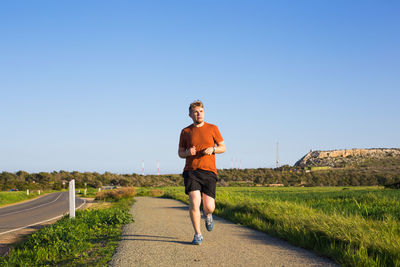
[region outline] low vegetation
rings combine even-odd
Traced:
[[[400,266],[400,191],[375,187],[354,187],[350,188],[342,187],[288,188],[259,188],[233,187],[231,188],[218,188],[216,214],[233,221],[287,240],[293,244],[303,247],[332,258],[344,266]],[[183,188],[164,188],[165,196],[188,202]]]
[[[106,199],[113,202],[105,207],[87,210],[77,211],[74,219],[70,220],[67,215],[53,225],[44,228],[36,232],[12,249],[8,256],[4,257],[0,257],[0,266],[58,266],[62,265],[71,266],[105,266],[111,259],[115,249],[120,239],[122,225],[132,222],[132,218],[128,211],[129,207],[132,203],[132,198],[118,194],[110,194]],[[127,191],[131,194],[133,190],[129,189]]]
[[[304,168],[286,165],[279,168],[237,169],[224,169],[218,170],[219,179],[218,186],[266,186],[276,184],[280,184],[284,186],[363,186],[386,185],[400,182],[400,157],[388,157],[380,159],[366,159],[355,164],[339,168],[314,168],[314,171]],[[35,173],[28,173],[24,171],[19,171],[15,173],[4,172],[0,173],[0,190],[9,190],[14,187],[22,190],[55,189],[53,190],[67,189],[69,181],[75,178],[76,188],[100,188],[104,185],[120,186],[125,187],[132,186],[141,187],[183,186],[183,178],[180,174],[160,175],[116,174],[106,172],[102,174],[95,172],[86,172],[82,173],[78,172],[55,171],[50,173],[45,172]]]
[[[34,191],[29,193],[29,196],[26,191],[22,191],[4,192],[0,192],[0,207],[6,205],[11,204],[38,197],[39,196],[39,192],[36,190]],[[42,195],[47,192],[40,192],[40,195]]]
[[[132,187],[127,187],[125,188],[121,188],[113,190],[111,190],[101,191],[96,194],[95,200],[118,200],[122,198],[132,198],[136,193],[136,188]]]
[[[99,188],[87,187],[85,193],[85,188],[77,188],[76,190],[76,194],[78,197],[85,198],[95,198],[97,193],[99,192]]]
[[[137,189],[137,196],[144,196],[159,197],[164,196],[165,192],[164,192],[163,188],[154,188],[144,187],[140,187],[138,188]]]

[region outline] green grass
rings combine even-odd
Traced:
[[[216,214],[233,221],[287,240],[293,244],[315,251],[320,254],[330,257],[345,266],[400,266],[400,190],[390,190],[377,187],[353,187],[349,188],[337,187],[323,187],[301,188],[288,187],[282,188],[266,188],[222,187],[217,189]],[[188,199],[182,187],[168,187],[163,189],[166,196],[175,198],[187,203]]]
[[[38,197],[39,195],[37,190],[33,190],[35,191],[31,191],[29,195],[26,194],[26,191],[6,192],[0,192],[0,207],[6,205],[15,203],[20,202],[26,200],[32,199]],[[51,191],[44,191],[46,192],[41,191],[41,195],[43,195],[44,193],[48,193]]]
[[[136,187],[137,194],[135,195],[138,196],[149,196],[156,197],[163,196],[164,194],[164,188],[162,187]]]
[[[77,188],[76,191],[76,195],[79,197],[81,197],[94,198],[99,191],[98,188],[96,188],[88,187],[86,192],[86,196],[84,193],[84,188]]]
[[[34,233],[22,243],[13,248],[7,257],[0,257],[0,266],[106,266],[111,259],[115,249],[120,239],[122,225],[131,222],[132,218],[128,211],[129,207],[132,203],[132,199],[125,198],[113,203],[111,207],[99,209],[76,211],[76,218],[71,220],[68,216],[64,217],[59,221]]]

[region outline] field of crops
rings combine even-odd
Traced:
[[[332,258],[344,266],[400,266],[400,190],[386,189],[375,187],[319,187],[303,188],[287,187],[283,188],[227,187],[220,187],[217,191],[217,205],[216,214],[236,222],[279,237],[287,240],[293,244],[309,249]],[[164,187],[165,195],[187,202],[187,198],[182,187]]]

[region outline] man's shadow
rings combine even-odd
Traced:
[[[133,234],[135,235],[124,235],[120,236],[123,238],[120,240],[135,241],[142,241],[155,242],[159,242],[174,243],[186,245],[190,245],[193,243],[186,241],[188,242],[176,240],[178,238],[164,236],[146,235],[137,235]]]

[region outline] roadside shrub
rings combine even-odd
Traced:
[[[149,195],[153,197],[159,197],[164,195],[164,190],[158,189],[154,189],[150,191]]]
[[[130,198],[135,196],[136,194],[136,188],[132,187],[124,187],[126,188],[121,188],[112,190],[102,191],[97,193],[95,199],[98,200],[118,200],[122,198]]]
[[[393,183],[385,184],[385,188],[398,189],[400,189],[400,182],[395,182],[397,183]]]

